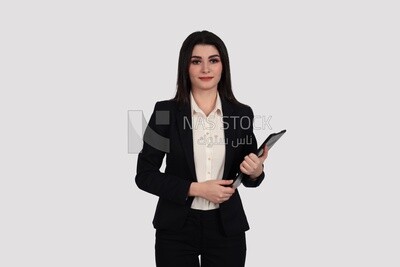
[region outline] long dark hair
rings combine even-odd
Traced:
[[[239,103],[234,96],[232,89],[231,80],[229,59],[227,49],[223,41],[218,36],[211,32],[203,30],[205,31],[197,31],[190,34],[183,43],[179,55],[178,67],[177,86],[177,91],[174,99],[180,104],[185,104],[190,103],[190,97],[191,83],[189,75],[189,66],[194,46],[200,44],[211,45],[215,46],[219,53],[222,64],[222,69],[221,78],[218,84],[218,90],[221,98],[238,105]]]

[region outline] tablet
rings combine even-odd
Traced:
[[[259,157],[261,157],[263,153],[264,146],[267,145],[268,149],[271,149],[272,147],[280,138],[286,131],[287,130],[283,130],[277,133],[273,133],[269,135],[266,139],[260,146],[257,151],[258,158]]]
[[[265,144],[268,148],[269,149],[271,149],[274,144],[279,140],[286,131],[287,130],[282,130],[282,131],[275,133],[270,134],[265,140],[259,147],[257,151],[257,156],[260,157],[262,156],[264,149]],[[239,172],[234,179],[234,181],[231,186],[231,187],[235,189],[236,188],[240,185],[244,174],[240,171]]]

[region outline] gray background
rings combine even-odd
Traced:
[[[234,92],[238,99],[252,106],[255,114],[271,116],[272,130],[254,132],[259,142],[272,131],[289,130],[271,151],[266,166],[268,179],[257,189],[240,188],[251,229],[248,233],[248,266],[386,266],[400,266],[399,157],[398,95],[400,62],[399,9],[395,1],[279,1],[236,3],[229,1],[147,1],[137,5],[134,1],[2,1],[0,5],[0,116],[1,130],[0,209],[0,266],[153,266],[154,231],[151,222],[157,198],[139,190],[134,183],[137,155],[127,154],[127,110],[141,110],[149,117],[156,101],[172,97],[175,91],[178,51],[183,40],[193,31],[207,29],[214,32],[224,40],[230,54]]]

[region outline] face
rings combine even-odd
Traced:
[[[222,68],[222,64],[219,53],[215,46],[211,45],[196,45],[193,50],[191,59],[189,67],[189,74],[192,86],[192,90],[217,90],[219,82],[221,78]]]

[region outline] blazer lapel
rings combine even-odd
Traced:
[[[236,133],[235,124],[237,128],[238,126],[238,122],[235,123],[234,118],[235,120],[233,105],[228,102],[225,100],[221,98],[221,102],[223,113],[224,130],[225,138],[225,161],[223,179],[233,179],[233,177],[227,177],[230,171],[231,166],[233,161],[234,149],[231,143],[235,141]]]
[[[182,146],[186,156],[187,162],[193,178],[193,181],[197,181],[195,169],[193,150],[193,144],[192,121],[190,103],[189,105],[180,106],[178,109],[177,116],[176,116],[179,134],[182,142]]]

